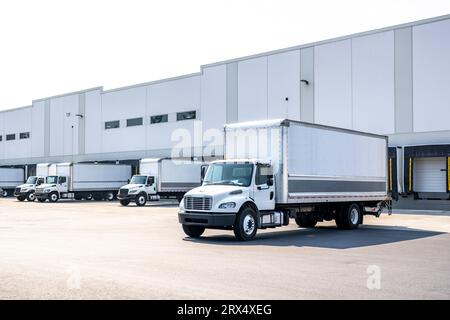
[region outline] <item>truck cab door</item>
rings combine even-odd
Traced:
[[[156,190],[156,180],[154,176],[148,176],[147,179],[145,187],[145,190],[148,195],[152,195],[157,193]]]
[[[275,188],[273,178],[273,171],[271,166],[269,165],[258,164],[256,170],[255,176],[254,191],[254,200],[257,205],[259,210],[273,210],[275,207]]]
[[[68,182],[67,177],[60,176],[59,178],[58,176],[58,181],[57,188],[59,192],[67,192],[68,190]]]

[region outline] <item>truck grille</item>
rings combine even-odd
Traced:
[[[200,197],[186,196],[184,201],[185,209],[188,210],[211,210],[212,201],[212,197]]]
[[[128,195],[128,191],[130,190],[127,189],[120,189],[119,191],[119,195]]]
[[[21,192],[21,188],[20,187],[16,187],[18,188],[15,188],[15,193],[17,194]]]
[[[36,188],[36,193],[43,193],[44,189],[45,188]]]

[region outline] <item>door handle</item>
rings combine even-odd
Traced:
[[[265,190],[269,189],[268,185],[267,187],[258,186],[257,189],[260,190]]]

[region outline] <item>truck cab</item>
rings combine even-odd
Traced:
[[[156,181],[155,176],[147,175],[134,175],[131,179],[128,184],[120,188],[117,196],[122,206],[127,206],[131,201],[135,202],[137,206],[144,206],[148,200],[158,200]]]
[[[22,201],[26,200],[31,202],[36,200],[35,194],[36,188],[37,187],[45,183],[45,177],[37,176],[30,176],[25,183],[25,184],[20,185],[15,188],[14,195],[17,199],[17,200]]]
[[[39,202],[44,202],[48,199],[51,202],[57,202],[61,198],[61,194],[69,192],[69,178],[66,176],[61,176],[55,175],[57,176],[50,176],[46,177],[45,183],[36,188],[35,195]]]
[[[276,189],[271,162],[254,159],[243,159],[241,160],[223,160],[211,162],[204,178],[202,186],[189,191],[180,203],[179,220],[186,234],[192,237],[198,237],[204,232],[205,228],[233,229],[236,237],[241,240],[249,240],[255,236],[257,228],[284,225],[288,219],[287,213],[275,211],[275,197]]]

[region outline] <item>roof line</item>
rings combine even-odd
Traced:
[[[80,90],[75,91],[61,94],[56,95],[42,98],[32,100],[33,103],[50,99],[73,95],[87,92],[97,90],[103,90],[103,86],[97,86],[99,87],[94,87],[86,89]]]

